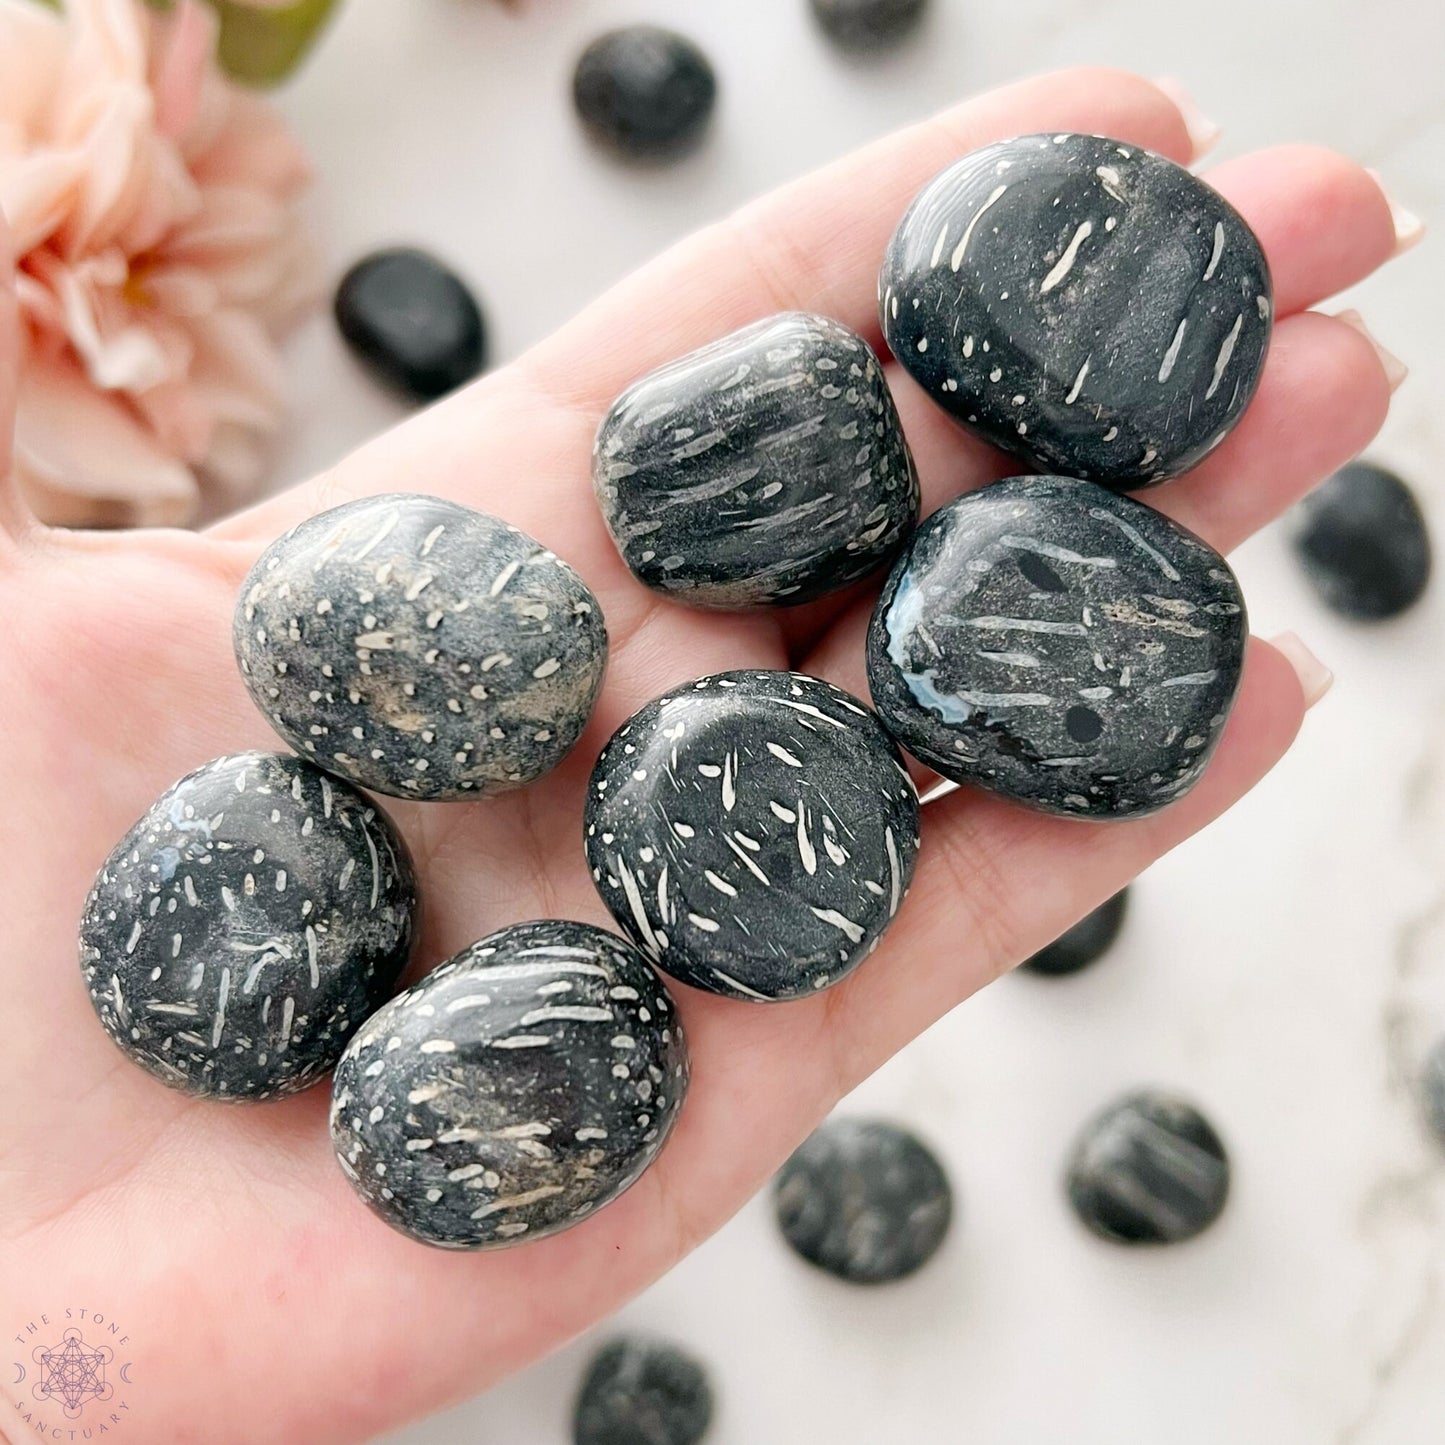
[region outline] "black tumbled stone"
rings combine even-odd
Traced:
[[[821,1125],[786,1162],[775,1179],[774,1204],[779,1226],[788,1244],[807,1261],[846,1281],[865,1284],[888,1282],[907,1276],[925,1264],[943,1243],[952,1219],[952,1190],[936,1157],[912,1134],[885,1122],[836,1117]]]
[[[596,1353],[587,1369],[574,1409],[573,1445],[695,1445],[704,1438],[713,1414],[712,1391],[705,1371],[697,1361],[677,1347],[657,1340],[627,1335],[609,1342]]]
[[[1071,1205],[1086,1227],[1105,1239],[1122,1244],[1173,1244],[1193,1238],[1216,1220],[1225,1206],[1229,1187],[1229,1163],[1223,1144],[1211,1124],[1189,1102],[1162,1092],[1141,1090],[1124,1096],[1088,1122],[1066,1171],[1066,1188]]]
[[[1124,817],[1153,811],[1177,799],[1197,781],[1216,745],[1240,681],[1248,632],[1243,597],[1228,564],[1202,541],[1155,510],[1090,482],[1023,476],[968,493],[924,520],[884,586],[868,632],[867,665],[873,701],[883,722],[907,750],[946,777],[981,786],[1045,811],[1097,818]]]
[[[700,139],[715,106],[717,83],[711,63],[694,42],[671,30],[653,25],[637,24],[611,31],[594,40],[580,56],[573,78],[574,105],[589,134],[599,142],[627,156],[639,158],[669,158],[691,149]]]
[[[915,30],[926,11],[928,0],[810,0],[813,15],[826,35],[845,50],[864,52],[892,47]]]
[[[689,605],[724,609],[806,602],[856,581],[893,558],[918,517],[919,491],[914,467],[881,367],[862,337],[824,317],[793,312],[761,321],[644,376],[617,399],[600,426],[593,455],[594,484],[606,523],[628,566],[644,584]]]
[[[708,677],[670,692],[641,709],[613,735],[594,769],[585,812],[585,847],[595,883],[617,922],[661,969],[684,982],[717,993],[759,1001],[801,997],[840,980],[871,952],[892,920],[909,885],[918,846],[918,797],[895,746],[874,715],[848,694],[817,679],[788,672],[740,671]]]
[[[486,364],[486,332],[480,308],[465,284],[436,258],[416,249],[400,248],[376,252],[353,265],[340,283],[333,304],[339,330],[355,354],[379,380],[421,401],[435,399],[474,378]]]
[[[1426,590],[1431,570],[1431,546],[1426,521],[1411,489],[1395,472],[1369,462],[1355,462],[1339,470],[1295,509],[1293,546],[1311,583],[1327,607],[1347,617],[1368,621],[1389,619],[1412,607]]]
[[[405,845],[385,814],[363,795],[294,756],[251,752],[215,759],[169,788],[115,848],[98,876],[85,905],[80,934],[81,967],[94,1006],[107,1032],[131,1059],[166,1084],[194,1095],[262,1099],[298,1092],[332,1068],[355,1030],[387,998],[408,961],[416,908],[415,880]]]
[[[491,516],[427,495],[390,494],[354,501],[304,521],[264,551],[242,586],[232,630],[236,658],[253,699],[288,743],[324,769],[384,793],[426,800],[457,800],[487,796],[529,783],[556,766],[578,740],[591,714],[605,668],[608,638],[598,602],[576,572],[526,534]]]
[[[627,1190],[660,1152],[677,1116],[688,1084],[688,1051],[664,984],[624,939],[577,921],[548,920],[505,927],[451,959],[377,1012],[351,1042],[336,1069],[330,1127],[339,1162],[363,1199],[389,1225],[423,1242],[459,1250],[497,1247],[554,1234],[583,1220]]]
[[[1441,1143],[1445,1145],[1445,1037],[1436,1043],[1427,1056],[1421,1072],[1420,1085],[1421,1102],[1426,1122]]]
[[[1043,471],[1085,477],[1125,491],[1175,476],[1199,462],[1235,426],[1257,387],[1272,326],[1271,280],[1263,253],[1248,226],[1216,192],[1181,167],[1137,147],[1093,135],[1024,136],[977,150],[929,182],[905,215],[888,249],[879,286],[884,334],[895,355],[934,401],[997,445]]]
[[[1082,919],[1052,943],[1029,958],[1020,966],[1023,970],[1040,975],[1054,977],[1077,973],[1097,960],[1112,946],[1122,926],[1127,910],[1128,890],[1120,891]]]

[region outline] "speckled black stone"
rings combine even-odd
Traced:
[[[332,1138],[343,1169],[367,1203],[388,1224],[421,1241],[458,1250],[497,1247],[554,1234],[579,1222],[629,1189],[662,1149],[681,1106],[689,1078],[688,1051],[671,1000],[661,980],[626,941],[584,923],[550,920],[506,927],[470,947],[384,1006],[357,1034],[336,1068],[331,1116]]]
[[[422,402],[441,396],[475,377],[486,364],[486,331],[480,308],[465,284],[439,260],[417,249],[401,248],[377,252],[354,264],[342,279],[333,302],[337,326],[354,353],[380,381]]]
[[[587,1370],[574,1410],[573,1445],[696,1445],[706,1434],[713,1412],[712,1392],[705,1370],[697,1361],[677,1347],[658,1340],[629,1336],[610,1341],[597,1352]]]
[[[867,643],[868,677],[878,715],[907,750],[949,779],[976,784],[1046,811],[1096,818],[1135,816],[1174,802],[1198,780],[1219,738],[1239,683],[1248,632],[1242,594],[1226,562],[1206,544],[1153,509],[1089,482],[1028,476],[1001,482],[960,498],[927,518],[888,578],[872,618]]]
[[[287,742],[326,770],[383,793],[425,800],[458,800],[490,795],[529,783],[556,766],[575,744],[591,715],[606,664],[607,636],[599,603],[577,573],[528,535],[490,516],[427,495],[391,494],[354,501],[302,522],[263,553],[242,586],[233,629],[236,657],[251,695]]]
[[[330,1070],[355,1030],[387,998],[409,959],[416,908],[415,880],[405,845],[385,814],[363,795],[294,756],[252,752],[215,759],[169,788],[116,846],[90,890],[80,927],[80,963],[91,1000],[107,1032],[131,1059],[166,1084],[192,1094],[235,1099],[263,1099],[298,1092]]]
[[[1057,977],[1071,975],[1084,969],[1104,955],[1113,944],[1123,924],[1127,910],[1128,892],[1125,888],[1087,915],[1052,943],[1029,958],[1020,967],[1025,971],[1042,976]]]
[[[1214,1222],[1225,1207],[1229,1186],[1229,1165],[1224,1146],[1211,1124],[1189,1102],[1165,1093],[1143,1090],[1124,1096],[1091,1120],[1084,1130],[1067,1169],[1066,1186],[1071,1205],[1084,1224],[1100,1237],[1121,1244],[1174,1244],[1193,1238]]]
[[[852,696],[815,678],[787,672],[741,671],[710,676],[670,692],[641,709],[613,735],[593,771],[585,815],[585,847],[595,883],[618,923],[665,973],[712,993],[768,1001],[800,997],[839,981],[871,952],[896,913],[910,882],[918,845],[918,797],[896,748],[874,715]]]
[[[1428,1053],[1420,1076],[1420,1093],[1425,1120],[1439,1141],[1445,1145],[1445,1038],[1441,1038]]]
[[[856,52],[869,52],[893,47],[916,29],[927,8],[928,0],[810,0],[813,15],[826,35],[844,49]]]
[[[636,24],[608,32],[594,40],[581,55],[573,77],[573,99],[578,114],[592,139],[625,156],[640,159],[671,159],[694,148],[703,136],[715,105],[718,84],[710,61],[693,41],[674,31],[654,25]]]
[[[628,566],[644,584],[690,605],[723,609],[806,602],[858,580],[893,558],[917,519],[920,492],[913,464],[881,367],[862,337],[824,317],[792,313],[761,321],[647,375],[623,392],[602,422],[594,448],[593,480],[605,520]]]
[[[1293,547],[1313,587],[1327,606],[1346,617],[1364,621],[1384,620],[1398,615],[1417,603],[1428,585],[1432,559],[1430,539],[1424,516],[1410,488],[1395,472],[1368,462],[1356,462],[1341,469],[1295,509]]]
[[[1257,387],[1272,326],[1272,285],[1263,252],[1245,222],[1216,192],[1176,164],[1134,146],[1087,135],[1035,135],[1009,140],[974,152],[932,180],[914,201],[889,245],[879,285],[884,333],[895,355],[936,403],[1039,471],[1086,477],[1126,491],[1176,476],[1201,460],[1235,426]]]
[[[914,1273],[934,1255],[950,1228],[953,1210],[951,1185],[935,1156],[911,1133],[885,1122],[836,1117],[822,1124],[786,1162],[775,1179],[774,1206],[783,1237],[804,1259],[841,1279],[862,1284],[890,1282]]]

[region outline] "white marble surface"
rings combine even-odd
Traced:
[[[1445,655],[1445,585],[1403,622],[1367,630],[1333,620],[1308,595],[1278,536],[1264,535],[1237,557],[1258,631],[1298,627],[1340,677],[1288,760],[1241,808],[1146,875],[1118,950],[1092,974],[1061,983],[1009,978],[959,1009],[859,1090],[849,1106],[907,1119],[936,1144],[960,1188],[962,1222],[934,1265],[910,1283],[875,1293],[852,1291],[814,1275],[784,1251],[761,1199],[618,1321],[687,1340],[714,1369],[721,1408],[709,1445],[892,1445],[897,1442],[1243,1445],[1419,1445],[1437,1437],[1445,1393],[1445,1154],[1427,1140],[1411,1099],[1411,1073],[1445,1015]],[[1339,145],[1381,169],[1399,196],[1435,223],[1437,237],[1349,299],[1414,370],[1377,451],[1413,476],[1445,540],[1445,307],[1440,236],[1445,234],[1445,6],[1428,0],[1216,0],[1207,10],[1146,0],[938,0],[927,40],[874,67],[843,63],[812,35],[801,0],[539,0],[516,16],[478,0],[353,0],[312,66],[281,98],[321,170],[318,204],[336,270],[372,245],[419,238],[450,258],[486,298],[499,360],[516,353],[666,242],[766,187],[891,127],[1017,74],[1084,60],[1181,74],[1227,129],[1223,154],[1294,138]],[[1059,1163],[1081,1118],[1120,1087],[1162,1081],[1196,1096],[1226,1134],[1236,1165],[1236,1195],[1219,1227],[1188,1249],[1131,1255],[1085,1238],[1061,1203]],[[639,175],[599,161],[580,140],[566,100],[570,60],[603,26],[645,16],[685,27],[715,56],[724,90],[715,133],[705,152],[673,170]],[[317,467],[401,414],[353,370],[323,317],[296,342],[291,357],[299,419],[281,462],[288,478]],[[591,1343],[583,1340],[477,1401],[390,1438],[392,1445],[564,1445],[570,1396]]]

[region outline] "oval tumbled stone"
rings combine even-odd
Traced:
[[[862,578],[895,556],[917,518],[920,492],[913,464],[880,364],[862,338],[833,320],[806,314],[786,314],[757,323],[648,374],[619,396],[600,426],[594,452],[594,482],[605,521],[628,566],[644,584],[691,606],[727,609],[807,602]]]
[[[332,1068],[354,1031],[388,997],[408,961],[416,909],[415,880],[406,847],[387,817],[369,799],[295,756],[253,752],[217,758],[168,788],[115,848],[91,888],[80,927],[81,968],[94,1006],[106,1031],[131,1059],[168,1085],[199,1096],[262,1099],[298,1092]]]
[[[253,698],[288,743],[326,770],[383,793],[429,801],[484,797],[528,783],[555,767],[575,744],[590,717],[606,666],[607,636],[599,603],[581,577],[533,538],[496,518],[431,496],[391,494],[354,501],[304,521],[263,552],[242,587],[232,632],[238,664]]]
[[[907,212],[888,249],[879,285],[884,334],[893,352],[934,401],[1003,449],[1027,459],[1036,469],[1092,479],[1123,491],[1179,475],[1212,450],[1238,421],[1259,383],[1272,324],[1271,276],[1263,253],[1250,228],[1217,192],[1176,164],[1145,150],[1098,136],[1067,134],[1022,136],[975,151],[928,183]]]
[[[386,1223],[421,1241],[458,1250],[497,1247],[558,1232],[582,1220],[629,1188],[660,1152],[681,1107],[690,1074],[685,1041],[666,988],[644,959],[624,939],[583,923],[551,919],[507,927],[474,944],[388,1003],[357,1034],[336,1069],[330,1127],[340,1164],[364,1200]]]
[[[1085,481],[1021,476],[967,494],[927,518],[887,580],[869,626],[866,660],[873,702],[886,726],[908,751],[946,777],[984,787],[1046,811],[1103,818],[1144,814],[1176,800],[1198,780],[1218,740],[1241,677],[1247,633],[1243,596],[1227,563],[1204,542],[1153,509]]]
[[[595,767],[586,807],[585,845],[595,883],[617,921],[660,968],[694,987],[745,999],[776,1000],[804,996],[841,979],[871,951],[894,916],[909,885],[918,846],[918,798],[897,749],[874,715],[852,696],[818,679],[788,672],[740,671],[700,679],[646,705],[613,735]]]

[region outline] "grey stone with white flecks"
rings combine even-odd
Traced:
[[[1075,974],[1089,967],[1109,950],[1118,936],[1126,915],[1129,895],[1127,888],[1118,892],[1085,916],[1051,943],[1028,958],[1020,966],[1021,970],[1042,977],[1063,977]]]
[[[423,800],[458,800],[488,796],[529,783],[555,767],[577,742],[592,712],[606,666],[607,636],[599,602],[576,572],[527,534],[491,516],[428,495],[390,494],[354,501],[304,521],[264,551],[241,588],[233,630],[235,653],[250,695],[289,744],[325,770],[384,793]]]
[[[811,0],[812,13],[825,34],[840,47],[851,52],[868,52],[891,49],[916,31],[927,9],[928,0]]]
[[[1066,1188],[1072,1206],[1083,1223],[1102,1238],[1121,1244],[1172,1244],[1188,1240],[1207,1228],[1220,1216],[1229,1194],[1230,1172],[1226,1149],[1212,1125],[1192,1104],[1173,1095],[1154,1090],[1138,1090],[1119,1099],[1090,1121],[1081,1135],[1066,1173]]]
[[[739,998],[769,1001],[805,996],[842,979],[872,951],[898,910],[909,885],[918,847],[918,797],[896,748],[874,715],[859,700],[821,680],[794,673],[749,670],[708,676],[652,701],[615,732],[594,768],[585,815],[585,848],[596,886],[619,924],[662,970],[692,986]]]
[[[409,957],[416,906],[415,881],[406,848],[385,814],[360,793],[294,756],[253,752],[217,758],[170,787],[116,846],[90,890],[80,928],[81,965],[91,1000],[107,1032],[132,1060],[174,1089],[221,1098],[263,1099],[301,1091],[331,1069],[354,1031],[389,996]]]
[[[920,494],[913,463],[880,365],[862,337],[828,318],[793,312],[761,321],[650,373],[624,391],[601,423],[594,451],[594,483],[606,523],[629,568],[643,583],[688,605],[724,609],[804,603],[862,578],[895,556],[917,518]]]
[[[548,920],[507,927],[472,945],[386,1005],[357,1034],[336,1069],[330,1128],[340,1165],[364,1200],[387,1224],[423,1242],[459,1250],[498,1247],[552,1235],[583,1220],[630,1188],[661,1150],[681,1108],[690,1075],[685,1041],[666,987],[630,943],[578,921]]]
[[[974,152],[930,181],[907,212],[888,248],[880,280],[881,317],[888,346],[934,401],[1001,448],[1028,460],[1036,470],[1090,478],[1122,491],[1178,476],[1206,456],[1236,425],[1257,388],[1272,327],[1272,284],[1265,256],[1249,227],[1218,193],[1181,167],[1144,149],[1097,136],[1065,134],[1017,137]]]
[[[673,1344],[638,1336],[626,1336],[610,1341],[595,1354],[582,1383],[574,1409],[573,1445],[695,1445],[705,1437],[713,1415],[712,1389],[702,1364]]]
[[[869,626],[866,661],[874,704],[885,724],[908,751],[951,780],[976,784],[1045,811],[1095,818],[1125,817],[1153,811],[1177,799],[1198,781],[1219,739],[1239,684],[1248,634],[1243,597],[1228,564],[1204,542],[1153,509],[1087,481],[1024,476],[968,493],[926,519],[887,580]]]

